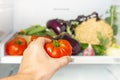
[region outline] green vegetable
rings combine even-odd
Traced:
[[[66,30],[69,35],[73,38],[74,38],[74,36],[71,31],[70,28],[70,26],[67,26]]]
[[[99,45],[92,45],[93,48],[95,52],[96,53],[94,54],[99,56],[100,55],[104,55],[105,53],[105,48],[103,46]]]
[[[27,32],[28,35],[32,35],[39,32],[45,31],[46,28],[44,27],[39,26],[35,26],[33,30]]]
[[[18,34],[27,35],[33,35],[38,33],[41,32],[45,31],[47,29],[45,27],[38,25],[32,25],[34,26],[30,26],[30,27],[23,30],[18,33]]]
[[[115,24],[113,24],[112,28],[115,36],[116,34],[117,36],[118,30],[118,26]]]
[[[87,45],[89,44],[84,43],[80,43],[82,51],[89,46]]]
[[[51,36],[55,35],[54,31],[50,30],[47,30],[46,27],[38,25],[32,25],[34,26],[30,26],[30,27],[23,30],[17,33],[21,35],[26,35],[31,36],[31,35],[44,36]]]
[[[97,36],[100,42],[100,45],[104,47],[109,43],[109,38],[103,38],[101,33],[99,32],[97,32]]]
[[[44,31],[38,32],[32,35],[44,36],[52,36],[56,35],[53,31],[49,30],[50,31]]]
[[[105,53],[105,48],[103,46],[99,45],[92,45],[93,48],[95,52],[96,57],[97,56],[104,55]],[[84,43],[81,43],[81,45],[82,51],[88,47],[88,44]]]
[[[74,30],[77,25],[79,25],[79,22],[74,20],[70,20],[69,24],[67,24],[66,29],[66,31],[71,37],[75,39],[75,37]]]
[[[113,4],[110,8],[110,9],[107,13],[111,14],[107,17],[105,19],[106,22],[111,25],[115,36],[116,34],[117,36],[118,30],[118,26],[116,24],[117,19],[116,6],[114,5]]]

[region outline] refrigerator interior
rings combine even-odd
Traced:
[[[7,34],[12,31],[16,31],[27,28],[28,27],[31,25],[37,24],[46,25],[46,21],[50,20],[48,19],[58,18],[67,20],[70,19],[75,19],[78,15],[82,15],[82,14],[86,15],[90,14],[95,11],[99,13],[99,15],[105,17],[102,15],[104,15],[107,9],[109,9],[110,5],[112,4],[112,0],[100,1],[93,0],[93,1],[82,0],[82,1],[77,0],[73,1],[75,0],[68,1],[70,0],[58,0],[60,1],[52,0],[46,0],[42,1],[38,0],[0,0],[0,22],[1,20],[0,27],[0,40],[2,40],[2,37],[7,35],[3,35],[6,34]]]
[[[9,63],[20,63],[21,59],[21,57],[12,57],[6,56],[5,57],[3,47],[4,49],[4,44],[8,39],[12,37],[15,32],[28,27],[31,25],[38,24],[45,25],[47,20],[55,18],[70,19],[75,18],[79,15],[83,14],[87,15],[92,13],[94,11],[98,12],[100,16],[104,17],[104,15],[106,11],[110,6],[112,4],[113,4],[112,0],[91,0],[93,1],[87,0],[41,0],[0,0],[0,49],[0,63],[8,63],[6,65],[5,67],[3,64],[3,68],[0,68],[0,69],[4,70],[5,69],[4,73],[11,74],[9,73],[13,72],[14,74],[14,70],[16,74],[19,64],[17,67],[13,65],[7,65]],[[81,57],[74,57],[75,62],[58,71],[53,77],[51,80],[75,80],[76,77],[76,80],[120,80],[119,73],[120,75],[119,66],[117,65],[104,65],[105,63],[104,64],[105,60],[107,63],[113,64],[115,63],[114,61],[116,61],[120,62],[120,58],[116,58],[113,60],[113,58],[107,57],[85,57],[87,58]],[[5,76],[3,73],[3,71],[0,70],[0,74],[2,74]],[[10,72],[5,71],[7,70],[9,71],[9,69],[11,69]],[[120,3],[119,1],[115,3]],[[118,35],[118,40],[120,35]],[[0,65],[0,67],[2,67],[1,64]],[[116,0],[115,0],[113,1],[118,1]],[[83,60],[87,59],[86,60],[86,61]]]
[[[9,33],[13,30],[13,1],[11,0],[0,0],[0,41],[5,38],[8,34]]]
[[[108,0],[104,1],[98,0],[94,0],[90,1],[86,0],[42,0],[44,1],[38,0],[0,0],[0,33],[1,47],[0,51],[2,52],[0,53],[1,59],[1,63],[20,63],[22,57],[21,56],[17,57],[16,56],[12,57],[8,56],[5,56],[4,50],[4,46],[5,42],[11,38],[15,32],[19,31],[22,29],[24,29],[32,25],[40,24],[41,25],[46,26],[46,22],[51,19],[58,18],[66,20],[73,19],[74,19],[79,15],[83,15],[81,14],[88,15],[95,11],[96,12],[103,18],[105,17],[106,10],[107,11],[110,7],[112,3],[113,5],[113,0]],[[114,57],[102,57],[104,56],[96,57],[84,57],[76,56],[74,57],[73,58],[73,64],[86,63],[101,63],[99,64],[106,63],[111,63],[120,62],[119,57],[118,57],[114,59]],[[106,62],[103,61],[105,60]]]

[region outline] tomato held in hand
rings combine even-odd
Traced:
[[[19,37],[15,37],[17,38],[14,38],[6,43],[5,48],[5,50],[7,55],[23,55],[24,50],[27,48],[27,41],[23,38]]]
[[[49,56],[53,57],[54,58],[58,58],[64,56],[70,56],[72,53],[72,47],[68,41],[66,40],[61,39],[59,40],[54,40],[51,42],[46,43],[44,47]]]

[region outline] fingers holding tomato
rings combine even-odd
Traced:
[[[16,37],[8,41],[5,45],[5,51],[7,55],[23,55],[24,50],[27,48],[27,42],[24,38],[20,37]]]

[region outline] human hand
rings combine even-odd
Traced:
[[[23,58],[19,69],[18,72],[18,74],[29,74],[34,77],[34,80],[49,80],[55,73],[57,71],[62,67],[68,64],[71,59],[70,56],[66,56],[59,58],[51,58],[46,52],[44,48],[44,45],[45,43],[50,41],[50,39],[44,38],[38,38],[38,39],[31,42],[28,47],[24,52]]]

